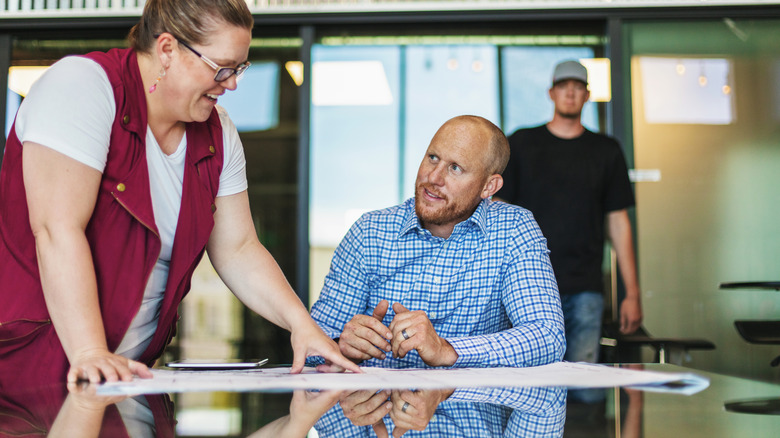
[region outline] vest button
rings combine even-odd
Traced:
[[[116,188],[119,192],[123,192],[127,189],[126,188],[125,184],[121,183],[119,183]]]
[[[130,121],[130,116],[128,115],[124,115],[122,120],[123,122],[123,124],[127,125]]]
[[[209,147],[209,151],[213,154],[214,154],[216,150],[215,149],[213,145],[210,145]]]
[[[211,209],[212,213],[216,212],[217,209],[215,204],[212,203],[211,205]]]

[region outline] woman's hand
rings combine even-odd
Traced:
[[[307,425],[307,431],[330,409],[336,404],[342,395],[341,391],[330,390],[322,391],[299,390],[294,392],[290,407],[290,415],[294,424],[303,424]]]
[[[349,370],[357,373],[361,373],[359,366],[342,355],[337,344],[331,339],[327,337],[311,318],[307,315],[306,319],[302,319],[297,325],[293,326],[291,333],[291,342],[293,350],[293,361],[291,373],[300,373],[303,369],[307,357],[319,355],[325,359],[327,365],[317,367],[318,371],[338,371]]]
[[[67,382],[74,383],[80,380],[84,380],[93,383],[99,383],[104,379],[109,382],[120,381],[132,381],[134,374],[142,378],[151,378],[152,374],[146,365],[109,352],[108,350],[97,349],[85,352],[76,356],[67,375]]]

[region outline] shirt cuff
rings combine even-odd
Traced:
[[[487,350],[484,340],[477,337],[462,337],[464,338],[449,339],[447,340],[454,349],[459,357],[453,365],[453,367],[463,368],[470,367],[485,367],[485,359],[487,356]]]

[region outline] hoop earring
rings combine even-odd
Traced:
[[[162,67],[160,72],[154,83],[151,85],[148,91],[150,94],[154,92],[157,88],[157,86],[161,79],[166,75],[166,71],[164,67]]]

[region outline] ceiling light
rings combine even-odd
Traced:
[[[611,99],[611,87],[610,60],[607,58],[592,58],[588,59],[580,59],[581,64],[586,67],[588,74],[588,86],[590,93],[590,100],[596,102],[609,102]]]
[[[303,82],[304,78],[304,67],[302,61],[289,61],[285,63],[285,67],[288,73],[291,77],[297,86],[301,86]]]
[[[313,63],[312,78],[312,104],[318,106],[370,106],[389,105],[394,101],[383,65],[380,61],[321,61]]]
[[[32,85],[49,67],[47,66],[13,66],[9,68],[8,88],[14,92],[24,97],[27,95]]]

